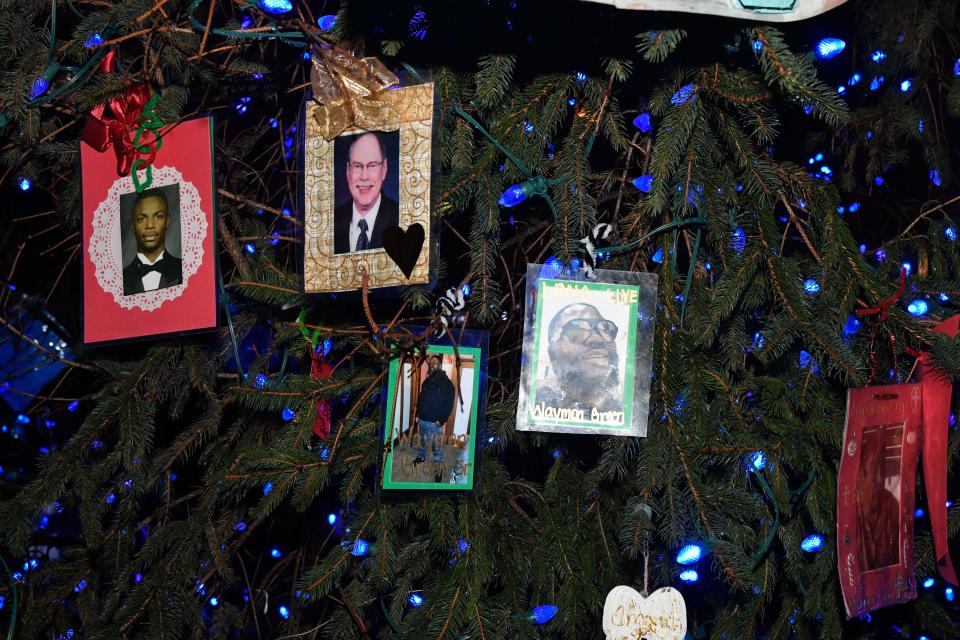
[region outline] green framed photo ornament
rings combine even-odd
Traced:
[[[478,443],[483,430],[487,396],[487,363],[488,333],[484,331],[461,330],[453,332],[456,344],[446,336],[431,339],[424,349],[390,360],[382,407],[384,451],[380,487],[387,492],[444,491],[473,491],[478,475]]]
[[[523,431],[640,436],[646,435],[650,382],[652,344],[658,281],[654,274],[595,269],[589,276],[581,270],[566,270],[549,263],[545,265],[528,264],[525,321],[517,429]]]

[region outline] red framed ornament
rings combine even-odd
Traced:
[[[131,175],[118,175],[119,150],[98,149],[81,142],[84,344],[91,345],[214,329],[218,326],[216,231],[215,223],[216,197],[211,116],[178,123],[161,131],[162,144],[152,159],[152,180],[148,192],[138,193]],[[133,217],[144,218],[144,211],[166,208],[166,225],[150,222],[136,230]],[[153,255],[162,239],[161,255]]]

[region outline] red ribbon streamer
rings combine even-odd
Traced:
[[[317,399],[317,416],[312,428],[312,432],[323,440],[329,435],[331,430],[332,410],[332,404],[330,399]],[[312,355],[311,376],[314,379],[324,380],[329,378],[333,373],[333,367],[314,352]]]
[[[923,469],[938,571],[943,578],[954,586],[958,586],[958,578],[949,553],[946,524],[947,514],[946,506],[947,454],[948,429],[952,389],[952,383],[929,364],[927,354],[921,354],[918,370],[918,380],[922,385],[923,408],[922,447]],[[933,331],[955,338],[960,328],[960,313],[936,326]]]
[[[903,294],[905,290],[906,269],[902,268],[900,272],[899,283],[898,289],[890,296],[881,300],[876,306],[864,309],[859,309],[855,311],[856,314],[862,316],[879,314],[878,322],[883,322],[887,317],[890,310]]]
[[[134,139],[142,112],[151,97],[151,89],[146,83],[133,83],[122,95],[92,109],[85,123],[82,140],[101,153],[112,145],[117,158],[117,173],[122,176],[128,175],[139,152],[134,147]],[[111,51],[104,58],[99,68],[103,72],[112,72],[115,67],[115,52]],[[155,150],[147,158],[147,165],[153,162]],[[108,106],[113,116],[104,115]],[[151,140],[141,140],[141,144],[146,144]],[[152,132],[148,131],[144,133],[153,136]]]

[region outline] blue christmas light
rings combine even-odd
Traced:
[[[412,17],[409,23],[409,31],[411,36],[421,41],[426,37],[428,30],[428,22],[426,14],[423,10],[418,8]]]
[[[923,509],[917,508],[919,509],[915,509],[914,516],[916,518],[921,518],[925,515],[925,511]]]
[[[246,243],[244,246],[244,250],[249,254],[254,254],[256,251],[255,245],[251,243]]]
[[[949,301],[949,296],[944,293],[941,293],[937,295],[940,302],[945,303]]]
[[[116,498],[115,494],[111,492],[106,496],[105,500],[107,504],[112,504],[115,502]]]
[[[459,539],[457,545],[458,551],[460,555],[465,554],[470,548],[469,542],[463,539]]]
[[[739,227],[732,232],[732,247],[737,254],[742,253],[745,248],[746,242],[746,237],[744,229]]]
[[[332,526],[336,524],[338,518],[336,514],[334,513],[330,513],[327,518],[328,524]]]
[[[860,203],[858,202],[852,202],[848,207],[848,211],[851,213],[855,213],[860,207]]]
[[[875,256],[878,262],[880,262],[884,261],[886,257],[886,253],[884,249],[881,248],[876,251]]]
[[[902,269],[905,271],[905,275],[908,276],[911,274],[912,270],[912,264],[906,261],[901,264]]]
[[[767,460],[765,454],[761,451],[756,451],[750,455],[750,464],[754,471],[758,471],[762,470],[766,466]]]
[[[916,317],[923,317],[928,311],[928,305],[926,301],[918,299],[913,301],[908,304],[907,309],[908,313]]]
[[[819,534],[810,534],[801,542],[800,546],[802,550],[808,553],[815,553],[822,549],[825,543],[825,540],[823,536]]]
[[[17,421],[21,424],[28,424],[30,423],[30,419],[27,415],[23,414],[18,414],[17,417]]]
[[[632,184],[639,190],[645,193],[649,193],[652,190],[653,176],[648,174],[646,174],[638,177],[632,181]]]
[[[213,607],[214,607],[218,606],[219,602],[217,597],[211,597],[209,601],[209,604]]]
[[[850,78],[847,83],[849,86],[853,86],[860,82],[862,78],[861,74],[859,72],[855,72]]]
[[[701,545],[694,543],[686,545],[680,549],[676,557],[677,562],[682,565],[687,565],[694,564],[702,558],[703,552]]]
[[[879,89],[883,85],[885,81],[885,77],[883,75],[879,75],[872,78],[870,86],[870,90],[875,91]]]
[[[849,316],[845,325],[843,331],[845,335],[854,335],[858,330],[861,324],[859,320],[854,316]]]
[[[85,579],[82,579],[74,588],[74,592],[77,593],[85,589],[87,584]]]
[[[247,523],[243,521],[239,521],[234,527],[235,531],[241,532],[245,531],[247,527]]]
[[[762,51],[763,47],[763,42],[758,40],[754,40],[752,43],[752,47],[754,51],[758,52]]]
[[[283,409],[281,415],[283,420],[287,422],[293,420],[295,416],[295,412],[290,408],[288,407]]]
[[[253,386],[257,389],[264,389],[268,381],[268,377],[263,373],[258,373],[255,377]]]
[[[535,128],[533,124],[528,121],[524,123],[524,132],[529,134],[533,132]]]
[[[34,81],[29,96],[29,100],[34,100],[38,97],[46,92],[49,86],[49,82],[44,76],[38,76]]]
[[[275,547],[271,549],[270,554],[272,558],[276,559],[282,557],[282,552],[277,548]]]
[[[540,625],[547,623],[556,615],[558,608],[554,605],[541,605],[534,608],[530,615],[533,623]]]
[[[104,38],[98,33],[95,32],[90,34],[87,38],[84,43],[84,48],[92,49],[104,43]]]
[[[879,187],[884,185],[885,181],[883,177],[878,175],[874,177],[874,184]]]
[[[910,91],[913,82],[909,79],[905,79],[900,84],[900,90],[905,93]]]
[[[871,54],[871,58],[873,62],[878,63],[885,59],[886,55],[884,51],[880,50],[876,50]]]
[[[633,121],[634,126],[644,133],[649,133],[653,128],[649,112],[642,112]]]
[[[581,83],[586,81],[588,77],[587,74],[581,71],[578,71],[574,72],[574,77],[577,82],[581,82]]]
[[[350,552],[352,556],[358,557],[362,557],[368,554],[369,548],[369,543],[362,539],[358,538],[355,542]]]
[[[833,58],[840,54],[844,49],[846,45],[845,41],[841,39],[833,37],[822,38],[816,45],[815,52],[817,57],[824,60]]]
[[[417,592],[412,592],[408,597],[408,602],[411,606],[416,608],[421,606],[424,600],[421,594]]]
[[[941,186],[941,181],[939,173],[937,169],[931,169],[929,173],[929,177],[931,182],[937,187]]]
[[[960,77],[960,58],[958,58],[955,62],[953,68],[953,73],[955,77]]]
[[[267,495],[272,491],[273,487],[272,482],[268,482],[264,485],[263,490],[263,495]]]
[[[935,579],[931,577],[928,578],[927,578],[923,581],[922,585],[924,589],[929,589],[933,587],[935,583]]]
[[[699,577],[698,572],[693,569],[687,569],[680,572],[679,577],[681,581],[692,584],[698,581]]]
[[[134,579],[134,583],[135,585],[140,583],[141,581],[142,583],[143,578],[142,574],[138,572],[138,573],[135,574]]]
[[[805,280],[803,287],[806,293],[810,295],[815,295],[819,293],[820,289],[820,285],[818,281],[812,278],[809,278]]]
[[[957,239],[958,235],[957,229],[951,226],[944,229],[944,234],[950,241],[954,241]]]
[[[840,94],[844,94],[846,90],[846,86],[842,85],[839,85],[837,88],[837,92]]]
[[[572,107],[576,105],[576,99],[572,97],[567,100],[568,105]]]
[[[925,126],[924,120],[922,118],[917,120],[917,128],[918,132],[922,134],[924,132]]]
[[[651,257],[652,261],[658,264],[662,264],[663,260],[663,249],[659,248]]]
[[[689,101],[694,95],[696,88],[695,84],[687,84],[674,93],[671,99],[671,104],[678,106],[682,105]]]
[[[336,16],[331,14],[330,14],[319,17],[317,21],[319,27],[322,31],[326,31],[332,28],[336,21]]]
[[[241,97],[238,103],[235,104],[235,110],[240,114],[246,113],[248,106],[247,106],[251,101],[251,97]]]
[[[32,183],[30,179],[26,177],[22,177],[18,183],[20,190],[25,192],[30,190],[32,186]]]
[[[242,30],[250,28],[253,24],[252,18],[248,15],[244,15],[240,23],[240,29]]]
[[[290,611],[289,610],[285,605],[281,605],[278,610],[278,611],[280,615],[283,619],[288,619],[290,615]]]
[[[499,200],[499,204],[504,207],[513,207],[522,202],[527,198],[527,194],[520,184],[510,186],[507,190],[503,192]]]
[[[268,13],[277,15],[289,12],[293,9],[293,3],[289,0],[259,0],[259,5],[262,10]]]
[[[955,593],[952,587],[947,587],[944,592],[946,600],[950,602],[953,602],[955,598]]]
[[[309,60],[311,59],[311,55],[310,52],[304,52],[302,56],[303,60]]]

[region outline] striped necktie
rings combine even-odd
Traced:
[[[362,219],[357,223],[360,230],[360,234],[356,246],[356,251],[360,251],[367,250],[369,246],[369,238],[367,233],[368,227],[367,220]]]

